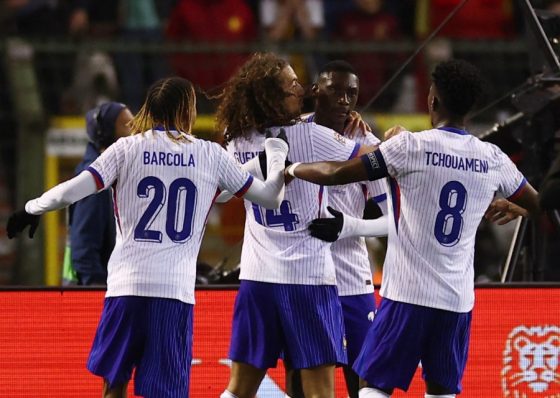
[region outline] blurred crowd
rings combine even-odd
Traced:
[[[214,93],[249,54],[234,51],[237,43],[265,43],[273,51],[285,42],[322,42],[363,43],[423,40],[459,4],[460,0],[212,0],[5,0],[0,3],[0,34],[7,36],[22,36],[37,39],[71,39],[79,43],[84,40],[131,41],[141,44],[143,49],[151,44],[184,42],[195,43],[224,43],[227,50],[218,52],[159,53],[144,51],[108,52],[87,50],[74,53],[38,54],[39,80],[57,88],[43,90],[50,112],[62,114],[80,113],[104,100],[117,99],[130,105],[132,111],[136,111],[147,87],[152,81],[172,73],[191,79],[203,92]],[[500,40],[513,40],[522,33],[521,14],[514,0],[470,0],[440,34],[439,38],[412,69],[413,81],[404,79],[404,91],[419,90],[418,98],[425,98],[426,83],[425,74],[431,65],[450,55],[450,49],[440,39]],[[392,52],[350,52],[333,58],[343,58],[352,63],[361,79],[360,106],[375,95],[404,59],[404,55],[397,55]],[[286,54],[304,84],[312,81],[318,66],[329,60],[326,53]],[[409,95],[402,99],[401,85],[395,84],[376,104],[376,110],[412,111],[425,108]],[[201,101],[202,111],[211,110],[211,106]]]

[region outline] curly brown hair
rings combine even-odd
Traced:
[[[289,65],[285,60],[272,53],[255,53],[237,72],[226,84],[224,90],[218,97],[220,101],[216,114],[217,126],[221,131],[225,131],[225,144],[239,137],[248,136],[253,128],[263,134],[265,127],[286,125],[293,122],[294,115],[290,115],[286,110],[283,101],[287,95],[282,88],[279,76],[282,70]]]

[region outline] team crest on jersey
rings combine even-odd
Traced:
[[[347,144],[346,143],[346,139],[340,134],[335,132],[334,135],[335,140],[343,145]]]
[[[504,366],[501,373],[504,397],[521,398],[560,398],[560,374],[559,370],[560,352],[560,327],[556,325],[549,325],[528,327],[521,325],[514,328],[508,336],[503,356],[503,362]]]

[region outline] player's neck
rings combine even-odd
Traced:
[[[465,130],[465,125],[464,120],[457,120],[449,119],[445,118],[447,119],[443,119],[436,121],[438,122],[434,122],[434,128],[438,128],[447,127],[453,128],[461,130]]]
[[[315,115],[313,120],[315,123],[320,125],[331,129],[339,133],[342,133],[344,129],[344,121],[339,122],[338,124],[335,120],[334,122],[324,115],[323,115],[319,112],[315,112]]]

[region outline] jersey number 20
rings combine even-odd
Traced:
[[[467,192],[465,187],[458,181],[450,181],[441,188],[439,200],[439,206],[441,210],[437,213],[434,229],[434,234],[439,243],[444,246],[449,247],[456,245],[460,239],[463,226],[463,220],[462,215],[466,208],[467,200]]]
[[[179,178],[175,180],[170,184],[168,197],[166,198],[166,187],[160,179],[154,176],[149,176],[142,179],[139,183],[137,189],[137,195],[141,198],[148,198],[151,190],[154,192],[152,200],[141,217],[134,230],[134,239],[137,241],[162,243],[162,232],[149,229],[167,201],[165,232],[172,241],[176,243],[183,243],[190,237],[192,230],[192,225],[197,193],[196,187],[192,181],[186,178]],[[184,202],[184,206],[180,206],[180,202]]]

